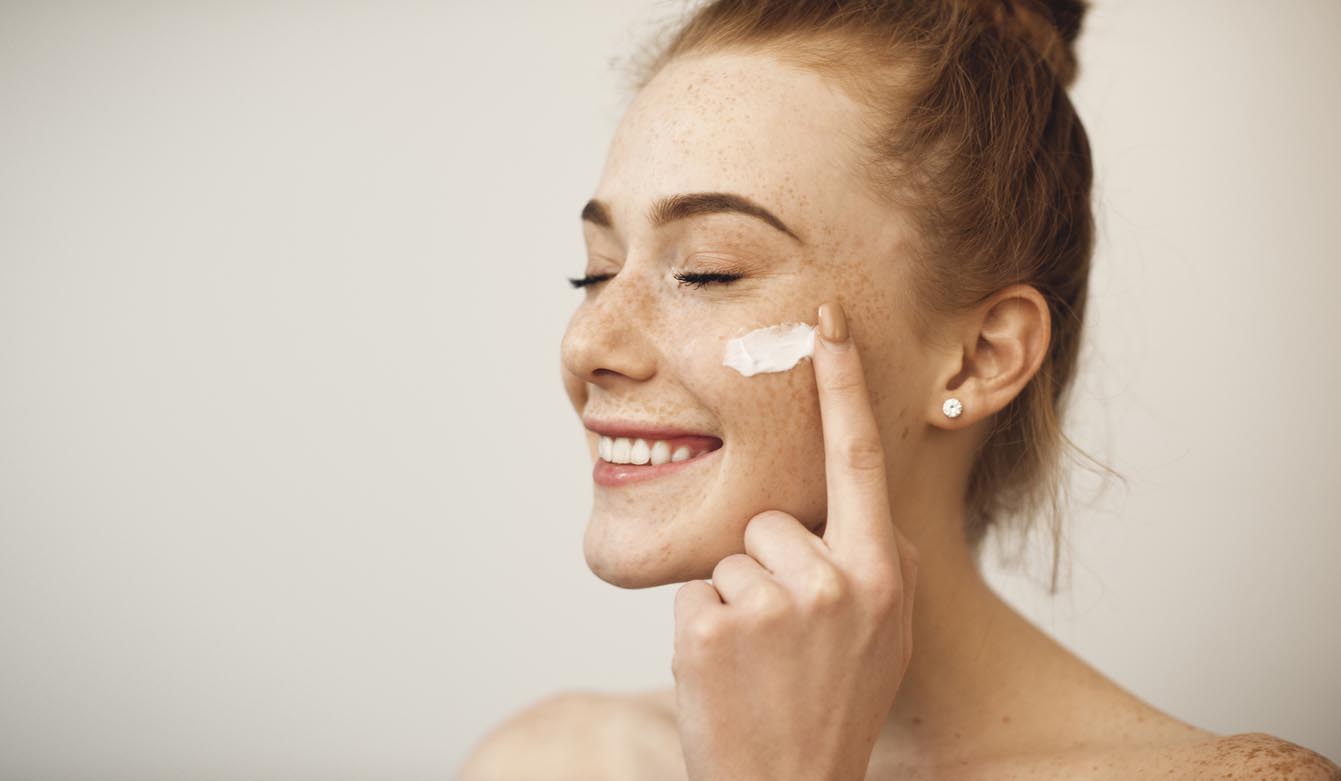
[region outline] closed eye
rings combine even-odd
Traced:
[[[714,283],[726,284],[742,278],[743,274],[729,273],[704,273],[678,272],[672,276],[683,285],[698,288]],[[568,278],[569,283],[575,288],[582,288],[602,282],[611,278],[613,274],[599,274],[595,275],[589,275],[579,278]]]
[[[596,275],[587,275],[578,279],[568,278],[569,283],[575,288],[581,288],[607,280],[613,276],[612,274],[600,274]]]
[[[729,283],[739,279],[744,275],[732,273],[701,273],[679,272],[672,276],[682,284],[698,288],[711,283]]]

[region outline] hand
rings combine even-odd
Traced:
[[[824,436],[827,514],[821,537],[787,513],[770,509],[751,518],[744,531],[744,550],[719,561],[710,582],[696,579],[680,587],[675,596],[675,650],[672,662],[682,746],[690,779],[864,780],[872,749],[911,659],[911,620],[917,568],[916,550],[894,525],[887,493],[884,452],[870,403],[860,358],[837,303],[820,307],[820,336],[839,336],[837,343],[817,338],[813,358]]]

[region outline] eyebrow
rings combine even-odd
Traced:
[[[699,215],[717,213],[737,213],[757,218],[801,244],[806,243],[772,213],[757,203],[741,195],[719,192],[706,192],[674,195],[656,200],[649,211],[649,223],[658,228],[675,221]],[[591,199],[582,207],[581,220],[606,228],[613,228],[613,223],[608,205],[596,199]]]

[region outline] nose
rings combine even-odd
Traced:
[[[654,310],[650,296],[640,289],[644,284],[631,274],[620,273],[600,284],[600,289],[587,293],[588,297],[573,314],[561,343],[562,362],[571,394],[574,385],[590,383],[609,389],[621,382],[647,380],[656,371],[656,353],[649,336]]]

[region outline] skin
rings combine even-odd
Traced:
[[[886,517],[917,557],[915,590],[905,590],[911,608],[911,660],[900,678],[902,643],[881,645],[898,691],[878,719],[865,762],[869,778],[1128,777],[1134,773],[1181,777],[1230,769],[1249,772],[1271,759],[1301,778],[1330,778],[1335,766],[1302,747],[1262,734],[1219,736],[1173,719],[1131,695],[1037,630],[986,586],[964,537],[964,492],[975,448],[997,412],[1023,389],[1042,363],[1051,333],[1046,304],[1034,288],[1018,284],[938,327],[937,345],[915,339],[906,290],[907,221],[877,200],[857,174],[857,105],[823,78],[755,54],[720,53],[674,61],[637,95],[616,130],[594,197],[610,205],[611,229],[584,221],[589,273],[615,276],[587,289],[562,339],[563,385],[578,415],[678,426],[722,438],[722,452],[694,468],[640,485],[596,488],[583,548],[591,571],[613,585],[635,588],[712,579],[725,559],[748,552],[746,528],[759,514],[777,510],[819,540],[833,499],[826,478],[826,444],[816,366],[806,360],[790,371],[745,377],[721,365],[726,341],[755,328],[783,322],[814,322],[820,302],[840,302],[863,368],[870,423],[881,443]],[[544,700],[493,730],[465,765],[463,778],[707,778],[694,761],[712,741],[692,728],[705,722],[736,737],[749,735],[752,722],[782,708],[793,722],[804,708],[782,696],[751,711],[687,696],[680,665],[675,688],[621,696],[575,692]],[[646,216],[656,198],[692,192],[737,192],[766,207],[804,240],[798,242],[757,219],[737,214],[699,215],[655,228]],[[680,271],[742,273],[739,281],[690,289],[671,276]],[[940,406],[951,395],[965,404],[960,418],[946,418]],[[805,673],[805,658],[798,652],[787,674]],[[879,662],[847,662],[865,675]],[[597,435],[587,433],[591,459],[597,459]],[[868,751],[856,738],[842,751]]]
[[[829,302],[819,309],[820,330],[812,362],[823,422],[827,503],[824,530],[818,536],[788,513],[770,509],[750,518],[744,533],[745,552],[728,555],[713,570],[711,583],[696,579],[677,590],[675,606],[676,721],[688,775],[693,778],[863,779],[871,751],[911,657],[911,620],[919,562],[914,545],[899,533],[891,515],[883,450],[864,382],[860,356],[847,333],[841,308]]]

